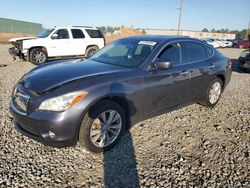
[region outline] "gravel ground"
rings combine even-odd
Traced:
[[[250,181],[250,88],[250,74],[233,72],[232,79],[222,96],[220,101],[214,109],[208,109],[195,104],[176,111],[141,122],[136,125],[125,135],[114,149],[104,154],[92,154],[79,146],[61,149],[57,149],[45,146],[26,137],[17,132],[13,126],[13,120],[8,110],[10,94],[13,86],[24,73],[33,67],[30,63],[17,61],[13,62],[7,52],[7,45],[0,45],[0,64],[7,64],[7,67],[0,67],[0,181],[0,187],[122,187],[235,187],[250,187]],[[221,49],[223,53],[234,59],[238,57],[240,50],[236,49]]]

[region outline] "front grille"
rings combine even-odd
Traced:
[[[15,89],[13,96],[13,102],[15,106],[18,111],[25,114],[27,113],[27,109],[29,98],[29,96],[22,91],[18,89]]]
[[[23,49],[23,42],[22,41],[18,41],[18,46],[20,51],[24,50]]]
[[[22,50],[23,46],[23,42],[20,40],[19,40],[14,43],[14,47],[19,50]]]

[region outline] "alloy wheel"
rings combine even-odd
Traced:
[[[113,110],[108,110],[103,112],[93,121],[93,122],[91,126],[90,133],[90,138],[92,143],[96,146],[101,148],[106,147],[113,143],[115,141],[119,134],[121,130],[122,126],[122,120],[121,116],[117,111]]]
[[[215,81],[210,89],[209,94],[209,101],[211,104],[215,104],[218,100],[221,94],[221,85],[217,80],[216,83]]]
[[[41,63],[45,62],[46,58],[44,53],[41,51],[36,51],[33,55],[33,59],[34,59],[36,63]]]

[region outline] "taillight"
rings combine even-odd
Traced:
[[[227,67],[228,69],[232,69],[232,62],[229,58],[227,62]]]
[[[106,46],[106,41],[105,37],[103,37],[104,41],[104,46]]]

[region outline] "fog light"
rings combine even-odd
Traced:
[[[51,131],[47,132],[49,133],[42,134],[42,137],[47,138],[48,138],[48,137],[52,139],[55,138],[55,133]]]

